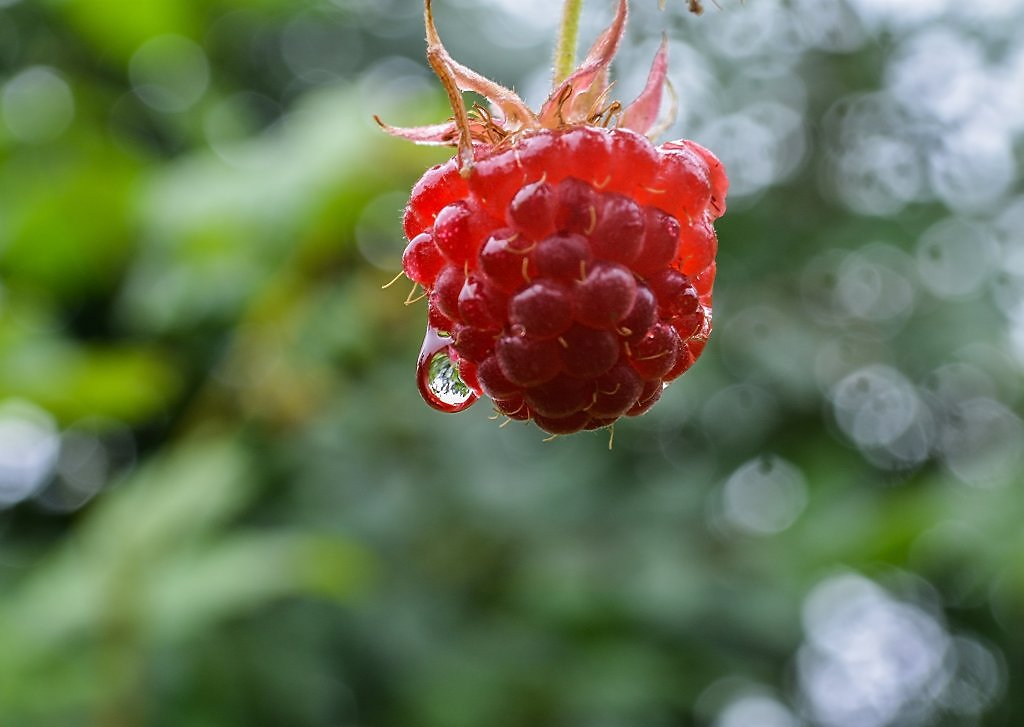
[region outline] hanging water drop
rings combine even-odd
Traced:
[[[465,410],[477,400],[479,394],[460,377],[458,362],[451,349],[452,340],[447,336],[440,335],[433,329],[428,327],[417,363],[417,380],[420,392],[425,401],[434,408],[447,413],[455,413]]]

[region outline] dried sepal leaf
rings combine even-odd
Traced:
[[[391,126],[374,117],[377,122],[388,134],[420,144],[457,146],[459,163],[463,174],[468,175],[474,160],[474,145],[494,146],[525,131],[587,124],[608,126],[619,115],[619,125],[651,136],[654,129],[668,127],[674,116],[674,110],[667,121],[657,122],[666,87],[672,92],[667,80],[667,43],[663,41],[654,60],[644,89],[624,111],[617,101],[608,101],[613,84],[609,80],[610,65],[621,44],[628,15],[628,0],[617,0],[616,11],[611,23],[594,42],[581,64],[562,82],[555,87],[538,114],[533,112],[518,94],[454,60],[444,46],[436,29],[431,0],[424,0],[424,19],[428,44],[427,58],[447,93],[454,118],[443,123],[416,127]],[[477,93],[489,101],[491,111],[478,107],[467,110],[462,94],[467,91]]]
[[[560,123],[572,123],[581,119],[576,118],[579,111],[585,112],[589,106],[584,102],[582,110],[577,110],[575,101],[581,96],[591,91],[596,81],[601,80],[603,86],[607,71],[617,51],[624,33],[628,12],[626,0],[619,0],[615,16],[610,26],[599,36],[578,68],[555,88],[542,107],[539,115],[540,123],[544,126],[552,126]],[[604,88],[599,88],[596,95],[600,95]]]
[[[451,57],[441,41],[434,23],[430,0],[425,2],[425,20],[428,44],[428,59],[432,52],[446,67],[454,80],[455,84],[460,91],[470,91],[480,94],[500,110],[503,118],[511,126],[530,126],[536,121],[536,117],[519,95],[458,62]]]
[[[668,58],[668,48],[667,39],[663,39],[655,57],[645,86],[638,96],[623,112],[620,127],[628,128],[642,134],[647,134],[652,128],[657,120],[662,103],[663,95],[667,80]]]
[[[387,124],[375,115],[374,120],[389,135],[423,145],[457,145],[458,129],[454,121],[450,121],[439,124],[414,127],[398,127]]]

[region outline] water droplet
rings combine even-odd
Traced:
[[[458,363],[451,350],[452,338],[438,334],[433,328],[428,328],[426,333],[417,364],[417,380],[421,395],[428,404],[434,408],[447,413],[457,413],[470,407],[477,399],[479,395],[460,378]]]

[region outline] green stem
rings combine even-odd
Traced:
[[[554,66],[554,85],[559,84],[572,73],[575,67],[576,50],[583,0],[565,0],[560,30],[555,53]]]

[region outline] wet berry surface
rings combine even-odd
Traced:
[[[403,220],[410,242],[403,260],[406,274],[426,289],[430,303],[429,353],[421,355],[420,389],[428,403],[444,411],[460,411],[487,394],[499,412],[514,419],[533,420],[545,431],[561,434],[607,426],[620,417],[643,414],[657,400],[665,386],[688,369],[699,356],[710,333],[716,238],[712,223],[723,211],[727,180],[713,154],[687,140],[656,146],[634,131],[578,128],[532,132],[501,151],[482,149],[466,180],[453,160],[429,170],[415,187]],[[430,372],[445,372],[440,394],[430,385]],[[452,397],[452,385],[462,393]]]

